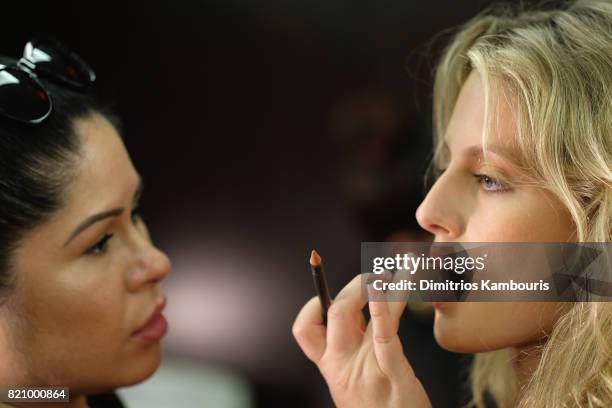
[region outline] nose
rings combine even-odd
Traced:
[[[447,171],[436,181],[423,201],[418,208],[415,214],[417,221],[421,227],[435,236],[435,241],[457,241],[463,233],[464,227],[464,222],[461,212],[462,198],[457,188],[453,188],[453,183]]]
[[[151,284],[155,284],[162,281],[169,273],[171,269],[171,262],[166,254],[154,246],[149,240],[140,251],[137,256],[130,269],[127,276],[128,281],[127,285],[129,291],[136,291],[142,287]]]

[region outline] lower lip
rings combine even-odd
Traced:
[[[168,329],[168,325],[167,321],[161,312],[160,314],[144,327],[132,335],[136,338],[148,344],[153,343],[158,341],[167,333]]]

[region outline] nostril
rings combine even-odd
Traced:
[[[422,228],[431,233],[434,234],[438,233],[441,227],[434,222],[420,207],[416,213],[416,218],[418,223]]]
[[[432,234],[439,235],[443,234],[448,235],[449,233],[449,231],[445,228],[439,225],[434,224],[430,226],[430,230],[434,233]]]

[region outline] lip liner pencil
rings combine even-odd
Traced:
[[[325,273],[323,269],[321,257],[313,248],[310,258],[310,263],[315,289],[321,305],[323,322],[326,326],[327,323],[327,312],[331,304],[331,299]]]

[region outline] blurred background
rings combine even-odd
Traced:
[[[328,0],[185,0],[140,2],[109,0],[102,2],[60,1],[3,5],[0,54],[19,57],[26,41],[34,35],[54,35],[79,53],[98,72],[97,94],[112,100],[125,123],[124,135],[130,155],[146,181],[142,210],[157,244],[170,255],[175,269],[164,285],[169,298],[167,313],[171,330],[165,341],[166,357],[159,372],[146,383],[118,391],[128,407],[184,406],[223,407],[332,407],[327,389],[315,366],[304,357],[291,335],[291,326],[299,309],[314,293],[307,260],[313,247],[323,256],[334,294],[359,271],[360,241],[429,240],[414,221],[414,213],[424,194],[423,177],[431,151],[431,71],[447,35],[442,32],[467,20],[486,5],[488,1]],[[431,316],[426,312],[404,314],[401,331],[407,355],[436,407],[456,407],[468,397],[462,389],[469,357],[445,352],[433,341]]]

